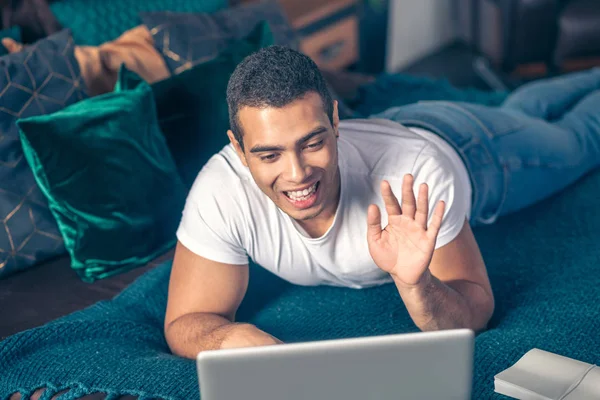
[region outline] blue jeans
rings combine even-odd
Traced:
[[[498,217],[527,207],[565,188],[593,169],[600,166],[600,68],[569,74],[561,77],[537,81],[523,86],[511,94],[500,107],[454,102],[428,101],[392,108],[371,117],[391,119],[404,125],[425,128],[438,134],[456,150],[463,160],[469,173],[473,187],[473,202],[470,222],[474,225],[493,223]]]

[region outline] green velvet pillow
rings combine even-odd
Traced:
[[[187,187],[191,186],[201,168],[211,156],[218,152],[229,142],[226,132],[229,128],[228,109],[226,99],[226,89],[230,76],[238,64],[247,56],[263,47],[273,45],[274,37],[267,22],[258,23],[246,38],[234,41],[215,58],[151,85],[156,100],[159,122],[180,174]],[[135,88],[140,82],[140,78],[122,68],[115,90]]]
[[[91,282],[143,265],[172,247],[176,240],[175,233],[187,193],[178,173],[158,124],[153,94],[148,84],[141,82],[133,89],[110,93],[81,101],[53,114],[28,118],[17,121],[25,156],[34,173],[37,183],[47,198],[72,260],[72,266],[84,281]]]

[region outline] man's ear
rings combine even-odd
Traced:
[[[333,122],[333,128],[337,138],[338,136],[339,138],[339,132],[338,128],[339,124],[338,103],[338,101],[334,99],[333,104],[333,112],[332,116]]]
[[[248,167],[245,155],[243,149],[242,149],[240,144],[235,137],[234,134],[231,130],[228,130],[227,133],[228,137],[236,152],[238,156],[242,162],[244,166]]]

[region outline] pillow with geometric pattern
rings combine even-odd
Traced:
[[[24,157],[16,121],[21,118],[52,113],[88,97],[74,53],[74,44],[69,30],[65,29],[25,47],[21,51],[0,57],[0,278],[28,268],[38,263],[65,252],[63,241],[55,220],[48,207],[48,202],[38,187],[28,163]]]
[[[181,13],[169,11],[159,12],[144,12],[139,15],[152,34],[157,51],[162,55],[171,73],[177,74],[215,58],[225,49],[249,35],[252,30],[261,22],[267,22],[270,30],[273,35],[275,44],[297,49],[299,45],[299,40],[296,33],[289,23],[281,6],[276,0],[268,0],[259,2],[244,4],[212,13]]]

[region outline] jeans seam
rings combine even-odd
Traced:
[[[508,172],[506,165],[502,165],[504,186],[501,199],[500,200],[494,218],[494,220],[498,218],[505,203],[508,196],[508,189],[510,185],[511,176]]]
[[[515,171],[519,169],[532,168],[559,169],[570,168],[575,168],[579,166],[579,163],[565,165],[567,164],[549,163],[534,163],[526,161],[522,161],[519,158],[518,168],[511,168],[510,161],[506,160],[501,160],[500,162],[503,168],[506,167],[510,172]]]

